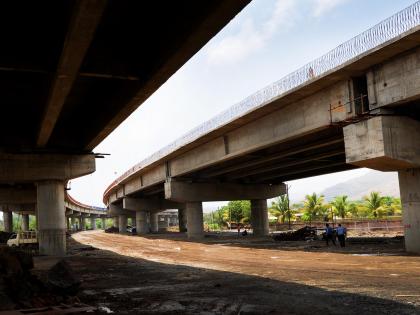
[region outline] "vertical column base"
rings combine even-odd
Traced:
[[[21,226],[23,231],[29,231],[29,215],[27,214],[23,214],[22,217],[22,226]]]
[[[8,212],[4,211],[3,213],[3,217],[4,231],[10,233],[14,232],[13,231],[13,214],[12,212]]]
[[[186,212],[184,209],[178,209],[178,218],[179,232],[187,232]]]
[[[155,212],[155,213],[150,212],[150,229],[152,233],[157,233],[159,231],[158,220],[158,213]]]
[[[122,234],[127,234],[127,216],[125,215],[119,215],[119,220],[118,218],[119,224],[119,233]]]
[[[38,227],[38,231],[39,253],[43,255],[62,256],[66,254],[66,223],[64,199],[64,183],[61,181],[45,181],[37,184]]]
[[[204,236],[203,218],[203,214],[202,203],[200,202],[187,202],[186,204],[187,220],[187,225],[188,229],[187,234],[189,239],[202,239]]]
[[[147,221],[147,215],[145,211],[136,211],[136,229],[137,235],[143,235],[148,233],[149,231]]]
[[[45,229],[47,230],[42,230],[38,232],[39,252],[41,255],[45,255],[64,256],[66,253],[66,234],[65,230],[59,229]]]
[[[253,236],[269,236],[269,225],[268,218],[267,201],[264,199],[259,199],[257,200],[251,200],[251,222],[253,230]]]
[[[398,172],[402,206],[404,231],[405,245],[406,251],[412,253],[420,254],[420,178],[420,168],[415,169],[410,169]]]

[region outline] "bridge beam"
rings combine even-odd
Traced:
[[[160,198],[141,198],[123,197],[123,208],[128,210],[139,211],[139,210],[143,211],[147,210],[148,211],[153,211],[171,209],[177,209],[184,208],[185,204],[178,202],[173,201]]]
[[[181,202],[192,202],[215,201],[238,200],[265,199],[276,197],[285,193],[285,184],[275,184],[271,185],[267,184],[247,184],[225,183],[192,183],[170,180],[165,183],[165,198],[171,200]]]
[[[383,171],[398,171],[401,197],[403,208],[403,216],[405,239],[405,247],[408,252],[420,253],[420,199],[419,195],[420,187],[420,122],[407,117],[393,116],[379,116],[368,120],[344,127],[344,134],[347,163],[351,163],[360,167],[366,167]]]
[[[79,1],[75,2],[74,11],[66,38],[64,43],[57,70],[54,79],[47,104],[42,121],[37,140],[37,145],[42,147],[47,144],[61,112],[63,106],[76,78],[87,51],[93,38],[96,29],[100,21],[107,2],[106,0],[89,0],[87,1]]]

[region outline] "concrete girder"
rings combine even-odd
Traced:
[[[108,207],[108,216],[113,217],[120,216],[118,215],[123,215],[131,217],[134,217],[135,215],[134,211],[128,210],[116,205],[112,204],[111,203]]]
[[[55,126],[63,106],[76,78],[87,51],[90,45],[97,27],[99,23],[107,2],[106,0],[90,0],[86,1],[76,1],[71,21],[63,47],[55,76],[51,87],[48,101],[42,121],[37,140],[37,145],[41,147],[46,145]]]
[[[123,208],[125,209],[137,211],[142,210],[153,211],[157,211],[157,210],[161,211],[167,209],[176,209],[185,208],[185,204],[164,199],[148,198],[141,198],[123,197]]]
[[[285,194],[285,184],[275,184],[271,185],[267,184],[253,184],[219,183],[192,183],[170,180],[165,183],[165,198],[171,200],[182,202],[224,201],[230,200],[259,199],[268,199]]]
[[[95,156],[92,154],[74,155],[56,154],[0,154],[0,183],[21,182],[37,182],[47,180],[66,180],[75,178],[95,172]]]
[[[36,187],[34,186],[33,188],[27,189],[29,188],[21,189],[13,187],[4,187],[0,188],[0,203],[5,204],[35,204],[36,202]]]
[[[344,134],[346,157],[346,162],[361,167],[365,167],[382,171],[394,171],[420,167],[420,122],[410,118],[401,116],[379,116],[364,121],[349,125],[343,128]]]

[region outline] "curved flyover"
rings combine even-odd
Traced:
[[[154,212],[170,208],[179,209],[181,231],[185,230],[187,221],[189,237],[203,237],[202,201],[250,199],[252,206],[251,220],[255,234],[266,235],[268,231],[266,199],[283,193],[285,181],[361,167],[368,167],[385,171],[399,171],[406,181],[420,186],[420,175],[416,172],[413,178],[404,175],[407,169],[417,169],[420,165],[418,119],[420,111],[416,103],[420,96],[420,30],[420,4],[418,2],[346,42],[287,76],[250,96],[219,115],[211,119],[131,168],[111,184],[104,193],[103,200],[108,207],[108,213],[125,221],[127,216],[136,216],[137,232],[147,233],[147,216],[153,225]],[[406,213],[414,213],[408,205],[411,187],[402,183],[401,190]],[[411,244],[420,239],[420,232],[406,227],[406,243]],[[407,245],[408,250],[420,251],[419,247]]]

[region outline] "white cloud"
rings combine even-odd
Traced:
[[[297,1],[291,0],[277,0],[273,11],[268,20],[259,27],[256,27],[254,20],[249,18],[243,21],[238,32],[224,38],[208,47],[207,55],[209,63],[216,64],[228,63],[242,60],[257,51],[263,48],[270,39],[280,28],[287,29],[293,26],[297,18]]]
[[[314,5],[313,16],[318,17],[319,17],[329,12],[338,6],[342,4],[348,0],[312,0],[314,1]]]

